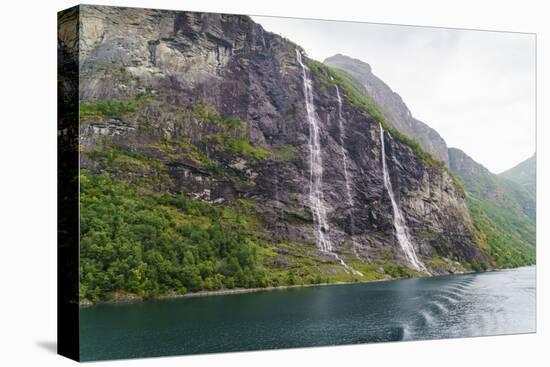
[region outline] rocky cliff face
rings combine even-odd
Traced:
[[[81,167],[95,174],[104,173],[147,191],[186,194],[189,198],[221,206],[243,198],[254,204],[260,219],[262,237],[282,255],[285,250],[279,244],[292,244],[296,249],[319,243],[312,199],[312,125],[307,113],[304,71],[296,55],[304,51],[292,42],[265,31],[248,17],[242,16],[90,6],[81,6],[80,70],[81,124]],[[320,262],[338,264],[337,257],[360,268],[362,264],[393,264],[410,267],[396,234],[394,210],[384,182],[379,122],[366,111],[354,105],[345,88],[332,78],[329,71],[303,54],[306,75],[311,80],[312,100],[317,121],[322,171],[320,187],[327,223],[321,230],[330,240],[336,258],[314,246],[308,255]],[[414,251],[432,274],[464,270],[471,262],[490,263],[478,246],[463,193],[444,168],[424,162],[410,146],[386,132],[384,137],[387,168],[397,203],[403,215]],[[418,135],[421,125],[404,106],[403,115],[391,115],[392,124],[406,123]],[[446,162],[444,142],[430,138],[431,150]],[[387,103],[402,103],[398,96],[376,98],[376,88],[370,91],[383,107]],[[275,270],[289,265],[280,259],[267,265]]]
[[[344,70],[349,73],[360,82],[365,90],[381,108],[386,118],[390,124],[403,133],[419,142],[425,150],[444,162],[448,165],[449,161],[446,143],[436,130],[432,129],[425,123],[414,118],[402,98],[372,72],[370,65],[360,60],[343,55],[338,54],[325,59],[324,63]]]

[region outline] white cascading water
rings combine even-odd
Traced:
[[[390,197],[394,216],[394,227],[396,232],[396,236],[401,247],[404,252],[407,259],[415,270],[427,272],[427,270],[423,263],[418,259],[408,233],[408,229],[403,216],[395,199],[389,174],[386,164],[384,136],[384,131],[382,126],[380,123],[380,134],[382,158],[383,178],[386,189]]]
[[[310,206],[316,228],[317,243],[321,251],[328,253],[335,257],[340,264],[348,270],[355,274],[360,274],[344,262],[333,250],[328,232],[329,228],[324,201],[324,195],[322,189],[322,183],[323,169],[322,154],[320,142],[320,131],[319,122],[316,115],[313,100],[313,91],[312,82],[309,76],[309,68],[303,63],[301,53],[296,49],[297,60],[303,71],[303,81],[306,110],[309,127],[310,170],[310,189],[309,196]]]
[[[263,48],[265,49],[266,47],[266,43],[263,29],[260,30],[260,35]]]
[[[326,252],[330,252],[332,248],[328,234],[329,228],[326,217],[326,209],[324,205],[324,197],[322,189],[322,184],[323,168],[320,141],[319,123],[315,113],[313,101],[313,96],[312,83],[308,75],[309,69],[303,64],[301,53],[297,50],[297,59],[303,70],[303,80],[305,101],[307,117],[309,125],[310,172],[310,191],[309,195],[310,205],[314,218],[317,229],[317,241],[321,250]]]
[[[347,156],[345,148],[345,133],[342,116],[342,100],[340,95],[338,86],[336,84],[335,86],[338,104],[338,113],[339,135],[343,165],[343,170],[344,174],[347,202],[349,209],[350,223],[350,227],[353,245],[353,251],[357,257],[357,250],[356,252],[357,242],[353,239],[354,233],[354,220],[352,211],[354,204],[352,192],[349,177],[348,169]]]

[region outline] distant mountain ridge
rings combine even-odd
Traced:
[[[530,157],[522,162],[511,168],[499,174],[499,176],[514,182],[520,185],[529,193],[534,196],[536,195],[536,153]]]
[[[438,132],[423,122],[415,119],[402,98],[372,72],[372,68],[366,62],[343,55],[338,54],[325,59],[324,63],[345,72],[356,79],[355,87],[375,102],[388,122],[401,133],[416,141],[426,151],[445,163],[453,174],[463,183],[466,193],[466,201],[472,220],[477,231],[478,241],[484,251],[494,258],[499,266],[506,267],[520,266],[534,263],[536,239],[535,220],[536,205],[535,198],[535,161],[534,157],[499,175],[494,174],[458,148],[448,148],[445,141]]]
[[[324,60],[325,64],[344,70],[360,82],[366,93],[378,104],[389,123],[401,132],[417,141],[425,150],[448,165],[449,161],[447,150],[447,145],[445,141],[436,130],[430,127],[425,123],[414,118],[411,112],[401,97],[372,72],[372,68],[368,63],[341,54],[337,54]]]
[[[475,196],[507,209],[518,215],[524,215],[534,221],[535,216],[535,201],[533,197],[517,183],[492,173],[482,165],[478,163],[461,150],[456,148],[449,148],[450,167],[451,171],[458,175],[465,185],[469,193]]]
[[[466,201],[475,226],[479,233],[479,242],[485,245],[488,252],[500,264],[504,266],[516,266],[525,263],[533,263],[535,259],[536,235],[536,204],[535,197],[529,193],[519,184],[492,173],[488,169],[476,162],[464,152],[456,148],[449,148],[450,169],[464,184],[468,194]]]

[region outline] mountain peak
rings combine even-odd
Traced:
[[[449,163],[451,171],[456,172],[467,172],[468,174],[483,175],[491,175],[492,173],[484,166],[476,161],[466,153],[459,148],[449,147],[448,149],[449,159]]]
[[[355,67],[364,68],[363,72],[372,73],[372,67],[367,63],[359,59],[353,58],[339,53],[325,59],[323,63],[330,65],[347,64],[352,65]]]
[[[536,151],[532,156],[513,167],[499,174],[499,176],[509,180],[515,182],[523,187],[527,191],[533,195],[535,195],[536,191]]]
[[[367,94],[380,106],[383,113],[388,122],[395,128],[406,135],[415,140],[428,152],[448,165],[449,162],[446,143],[436,130],[433,129],[423,122],[414,118],[411,112],[399,94],[395,92],[385,83],[373,73],[370,65],[364,61],[340,54],[337,54],[324,60],[325,64],[338,68],[345,71],[361,83]]]

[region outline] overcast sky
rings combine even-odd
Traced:
[[[500,173],[529,157],[535,152],[535,36],[526,34],[445,29],[346,22],[340,22],[254,16],[254,20],[263,25],[266,30],[282,35],[302,46],[309,56],[321,61],[330,56],[339,53],[370,63],[374,73],[402,97],[414,116],[437,130],[451,147],[459,148],[495,173]]]

